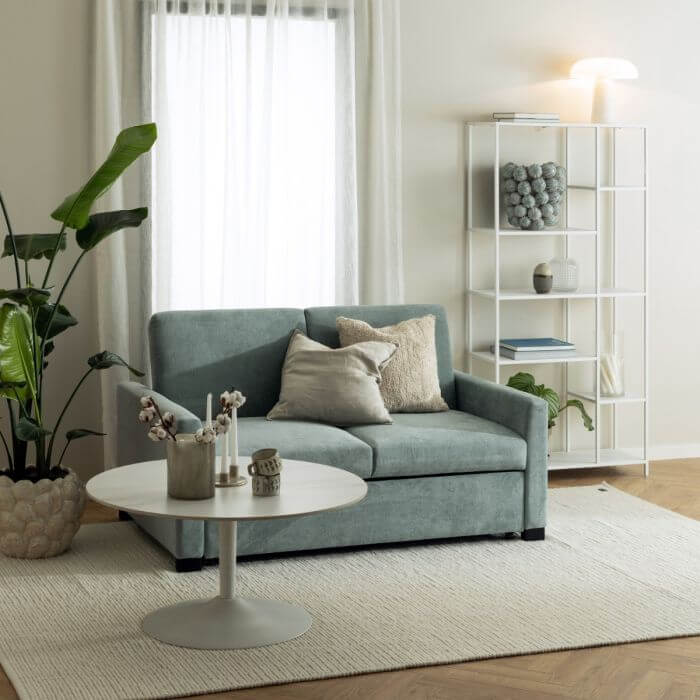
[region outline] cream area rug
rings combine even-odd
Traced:
[[[547,540],[540,542],[490,538],[442,544],[428,544],[250,562],[239,565],[239,591],[244,595],[300,602],[314,617],[312,629],[300,638],[274,646],[240,651],[189,650],[155,642],[140,631],[140,619],[156,607],[217,593],[215,569],[189,574],[171,573],[171,560],[130,522],[85,526],[79,531],[72,552],[44,562],[0,559],[0,662],[21,697],[33,700],[139,698],[166,697],[507,655],[700,634],[700,524],[604,485],[550,490]]]

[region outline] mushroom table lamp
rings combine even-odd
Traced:
[[[624,79],[638,79],[638,71],[635,65],[626,59],[601,57],[581,59],[572,65],[570,72],[570,77],[576,79],[586,79],[595,81],[591,121],[595,123],[607,123],[616,121],[614,110],[614,97],[612,89],[612,81]]]

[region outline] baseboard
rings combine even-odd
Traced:
[[[665,444],[653,446],[649,448],[649,456],[650,460],[664,460],[690,458],[696,458],[700,457],[700,443],[684,443],[682,444]]]

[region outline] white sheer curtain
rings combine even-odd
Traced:
[[[161,136],[153,161],[154,204],[153,219],[153,309],[279,306],[303,306],[357,301],[357,231],[355,159],[353,14],[345,6],[337,8],[307,0],[247,3],[236,0],[190,0],[186,3],[155,2],[152,28],[152,111]]]
[[[355,84],[357,112],[356,127],[357,145],[359,253],[358,263],[360,302],[367,304],[401,303],[404,296],[404,284],[402,259],[401,100],[399,0],[355,0],[356,74]]]
[[[190,0],[186,2],[153,1],[151,44],[152,113],[161,134],[153,161],[153,310],[396,302],[402,297],[399,173],[398,91],[398,54],[386,59],[387,35],[397,31],[397,0],[326,1],[320,0]],[[356,12],[362,35],[357,41],[366,57],[356,60]],[[377,151],[358,158],[358,146]],[[358,165],[363,186],[358,197]]]
[[[121,0],[97,0],[92,6],[94,29],[92,35],[95,60],[92,69],[93,118],[91,164],[94,169],[103,162],[121,129],[149,120],[144,97],[149,91],[148,70],[144,70],[144,58],[149,53],[143,43],[145,17],[141,3]],[[133,366],[148,372],[148,353],[146,327],[151,313],[151,259],[150,222],[148,218],[138,230],[128,229],[111,235],[93,251],[98,344],[93,351],[108,349],[128,359]],[[97,203],[96,211],[136,207],[148,203],[148,157],[138,160]],[[104,467],[115,466],[116,427],[115,396],[117,383],[128,378],[126,370],[114,368],[109,371],[99,373],[103,431],[107,434],[104,440]]]

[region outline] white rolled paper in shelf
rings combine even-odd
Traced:
[[[609,396],[621,396],[624,392],[624,386],[622,376],[622,361],[618,356],[611,354],[605,354],[601,356],[600,370],[601,368],[601,394]]]

